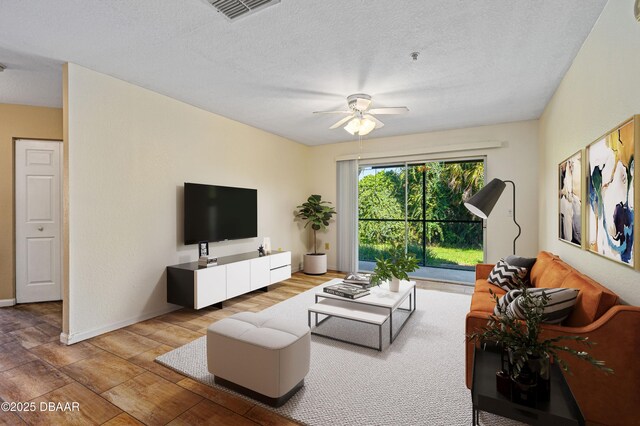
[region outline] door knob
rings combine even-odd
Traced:
[[[44,228],[41,226],[39,227],[38,228],[39,231],[43,231]]]

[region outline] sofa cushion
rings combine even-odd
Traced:
[[[514,255],[510,255],[505,258],[505,261],[509,264],[514,266],[523,267],[527,269],[527,273],[524,279],[526,285],[531,287],[530,278],[530,274],[533,267],[536,261],[536,258],[527,258]]]
[[[533,288],[526,291],[535,297],[542,297],[545,293],[548,297],[547,304],[544,306],[542,322],[549,324],[558,324],[567,318],[570,314],[576,302],[579,290],[571,288]],[[520,295],[511,302],[507,308],[507,315],[514,316],[515,318],[524,319],[524,297]]]
[[[542,251],[538,254],[537,259],[530,272],[530,279],[532,286],[539,287],[538,282],[541,276],[554,259],[558,259],[558,257],[546,251]]]
[[[493,312],[495,305],[493,297],[487,292],[477,292],[472,295],[471,306],[470,311],[484,312],[488,314],[494,313]]]
[[[616,304],[618,297],[610,291],[590,278],[573,270],[566,278],[560,286],[564,288],[574,288],[580,290],[576,303],[572,312],[568,318],[564,321],[563,325],[574,327],[579,327],[587,325],[598,319],[603,313]]]
[[[534,287],[543,288],[556,288],[560,287],[566,276],[575,270],[559,259],[553,259],[553,261],[548,263],[544,271],[539,277]]]
[[[490,290],[497,294],[498,296],[502,296],[507,291],[490,283],[485,279],[477,279],[476,282],[474,292],[480,292],[489,293]]]
[[[527,272],[526,268],[511,265],[501,259],[494,267],[489,275],[487,281],[505,290],[515,289],[519,287]]]

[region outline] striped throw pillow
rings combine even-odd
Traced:
[[[526,291],[535,297],[541,297],[545,293],[549,298],[543,312],[543,318],[541,322],[551,324],[559,324],[569,316],[576,302],[579,290],[572,288],[533,288]],[[523,298],[521,294],[508,305],[506,312],[509,315],[520,319],[524,319],[524,312],[522,304]]]
[[[490,283],[508,291],[514,289],[521,287],[519,283],[523,280],[527,273],[527,269],[523,267],[519,267],[510,265],[502,259],[501,259],[494,267],[490,273],[487,280]]]
[[[517,298],[521,295],[523,291],[519,289],[515,289],[509,291],[498,299],[498,301],[494,309],[494,315],[498,316],[503,314],[507,312],[508,306]]]

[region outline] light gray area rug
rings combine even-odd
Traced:
[[[388,328],[382,331],[387,341],[382,352],[312,335],[311,354],[311,369],[305,380],[305,386],[280,408],[266,407],[284,416],[309,425],[467,425],[471,423],[472,411],[470,392],[465,385],[465,360],[464,353],[465,331],[465,317],[470,305],[470,296],[429,290],[417,289],[417,309],[393,343],[389,345]],[[208,372],[206,362],[206,338],[202,337],[186,345],[158,357],[156,361],[204,384],[226,390],[214,383],[214,377]],[[352,338],[366,344],[377,344],[378,332],[375,326],[336,319],[331,319],[323,323],[323,333],[340,333],[342,338]],[[317,287],[269,308],[265,312],[307,324],[307,308],[312,305]],[[488,425],[515,425],[519,423],[481,412],[481,423]],[[401,319],[400,313],[394,320],[394,330]]]

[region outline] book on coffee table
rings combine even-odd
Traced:
[[[347,298],[352,299],[356,299],[370,294],[369,290],[356,285],[345,283],[342,283],[333,285],[324,287],[324,292],[338,296]]]
[[[345,283],[354,284],[359,286],[363,288],[369,288],[371,281],[371,274],[363,273],[348,273],[343,280]]]

